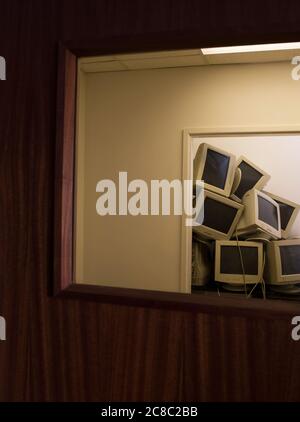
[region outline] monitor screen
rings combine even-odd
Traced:
[[[220,272],[224,274],[243,274],[243,268],[244,266],[245,275],[258,275],[258,247],[240,246],[240,252],[238,246],[224,246],[226,245],[222,246],[221,245]],[[241,260],[241,256],[243,261],[243,266]]]
[[[262,174],[255,169],[244,161],[242,161],[238,167],[240,168],[241,172],[241,180],[239,185],[237,189],[234,193],[238,198],[242,199],[245,193],[252,189],[261,178]]]
[[[300,274],[300,245],[286,245],[284,246],[279,246],[281,259],[282,275],[285,275]]]
[[[271,226],[277,230],[279,229],[278,218],[277,210],[276,206],[266,199],[262,197],[259,195],[257,195],[258,199],[258,219]]]
[[[228,233],[236,216],[238,209],[229,205],[225,204],[222,202],[216,200],[209,197],[206,197],[204,201],[204,218],[203,225],[223,233]]]
[[[295,209],[295,208],[287,204],[283,203],[279,201],[275,201],[279,204],[280,210],[281,223],[281,227],[284,231],[286,229],[292,215]]]
[[[230,157],[219,153],[213,150],[208,149],[203,173],[202,178],[205,183],[215,186],[221,189],[224,189],[226,182],[229,165]]]

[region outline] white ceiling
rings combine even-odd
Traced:
[[[85,57],[79,59],[79,69],[85,72],[100,72],[159,68],[180,67],[227,64],[252,63],[263,63],[272,62],[291,61],[294,56],[300,56],[300,50],[290,50],[240,53],[205,55],[202,54],[201,49],[193,49],[191,50],[183,50],[132,54],[128,54],[105,56]]]

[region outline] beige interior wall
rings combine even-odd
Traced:
[[[127,171],[129,180],[142,178],[147,181],[154,179],[177,179],[182,177],[182,129],[196,127],[254,127],[284,125],[285,130],[299,123],[299,113],[300,83],[291,79],[291,63],[227,65],[97,73],[86,73],[85,110],[85,129],[79,141],[84,159],[78,161],[78,175],[76,207],[79,212],[76,227],[77,236],[76,259],[76,282],[81,283],[171,291],[178,291],[180,287],[180,251],[181,217],[151,216],[110,216],[100,217],[96,212],[96,202],[99,195],[96,191],[96,183],[102,179],[117,180],[119,171]]]

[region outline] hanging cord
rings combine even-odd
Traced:
[[[262,289],[263,299],[266,300],[266,286],[264,278],[264,272],[266,260],[266,256],[265,249],[263,246],[263,261],[262,270],[261,281]]]
[[[261,284],[263,298],[265,301],[266,297],[266,284],[264,278],[264,272],[266,261],[266,255],[264,245],[263,246],[263,260],[261,276],[260,280],[257,282],[251,290],[248,296],[250,297],[253,292],[259,283],[260,284]],[[261,241],[269,243],[270,241],[269,239],[263,238],[256,238],[258,237],[250,238],[252,237],[245,239],[248,241],[256,241],[261,240]]]
[[[260,285],[261,283],[263,298],[265,301],[266,297],[266,288],[264,278],[263,276],[265,264],[265,252],[263,252],[263,261],[261,277],[260,279],[254,286],[251,290],[249,294],[248,293],[248,298],[252,296],[251,295],[259,283]]]
[[[243,276],[244,286],[244,290],[246,298],[248,298],[247,294],[246,277],[245,272],[243,259],[242,254],[241,248],[239,242],[239,238],[237,232],[235,232],[235,235],[238,249],[240,258],[240,260],[242,268]]]

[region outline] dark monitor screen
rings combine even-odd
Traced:
[[[284,231],[285,230],[295,209],[295,208],[287,204],[283,203],[279,201],[275,201],[279,204],[280,210],[281,223],[281,227]]]
[[[227,246],[223,245],[225,246],[221,246],[220,272],[224,274],[243,274],[243,268],[244,266],[245,275],[258,275],[258,247],[240,246],[240,252],[238,246]],[[243,266],[241,265],[243,261]]]
[[[234,193],[238,198],[242,199],[246,192],[247,192],[252,189],[261,178],[262,174],[255,169],[244,161],[242,161],[239,166],[239,167],[241,171],[241,180],[239,185],[235,193]]]
[[[278,218],[277,210],[276,206],[266,199],[258,195],[258,216],[259,220],[260,220],[271,226],[277,230],[279,229]]]
[[[300,245],[288,245],[284,246],[279,246],[281,259],[282,275],[285,275],[300,274]]]
[[[202,178],[205,183],[215,186],[221,189],[224,189],[226,181],[229,165],[230,157],[227,156],[210,149],[208,149],[203,173]]]
[[[206,197],[204,201],[204,218],[203,225],[223,233],[228,233],[236,216],[238,209],[208,197]]]

